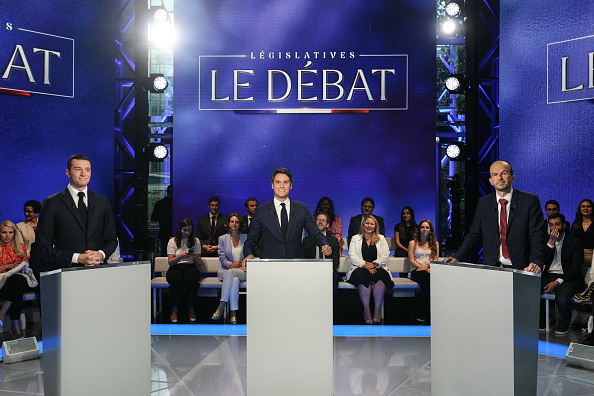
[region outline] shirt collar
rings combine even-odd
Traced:
[[[81,192],[81,191],[76,189],[70,184],[68,184],[68,187],[67,187],[70,193],[73,198],[73,200],[77,201],[78,199],[78,193]],[[84,193],[86,198],[88,199],[88,188],[86,185],[85,187],[82,191]]]
[[[279,201],[276,197],[272,200],[274,201],[275,208],[280,206],[283,202]],[[290,205],[290,200],[288,197],[284,202],[286,207]]]

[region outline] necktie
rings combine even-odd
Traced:
[[[506,205],[508,201],[504,199],[500,199],[499,201],[501,205],[500,218],[500,228],[501,238],[502,254],[505,259],[509,258],[509,253],[506,240],[507,226],[507,222]]]
[[[211,245],[214,245],[215,243],[215,239],[216,221],[216,216],[212,216],[211,221]]]
[[[288,231],[288,216],[286,208],[285,203],[281,203],[282,208],[281,211],[281,229],[284,237],[286,238]]]
[[[85,226],[86,229],[87,215],[87,208],[84,202],[84,192],[79,192],[78,195],[79,199],[78,200],[78,210],[84,226]]]

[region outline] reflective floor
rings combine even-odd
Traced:
[[[335,367],[335,395],[363,395],[418,396],[431,394],[430,340],[428,327],[416,326],[416,333],[410,333],[412,326],[336,326],[334,339]],[[152,395],[165,395],[185,396],[214,395],[229,396],[246,394],[246,336],[233,334],[244,334],[246,326],[214,326],[218,333],[227,335],[208,335],[214,327],[178,326],[169,327],[153,327],[151,381]],[[583,369],[567,367],[563,358],[540,354],[538,369],[538,395],[548,396],[563,395],[567,396],[594,395],[594,372]],[[25,362],[10,364],[0,363],[0,395],[43,395],[43,358]],[[556,344],[541,343],[540,351],[563,356],[565,348]],[[181,335],[172,335],[171,328]],[[312,365],[317,360],[312,355]],[[403,336],[407,333],[417,336]],[[357,336],[348,336],[349,332]]]

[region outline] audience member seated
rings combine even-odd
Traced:
[[[360,231],[362,225],[363,217],[367,215],[372,215],[373,211],[375,207],[375,203],[373,199],[369,197],[367,197],[362,200],[361,205],[361,211],[362,213],[358,215],[351,218],[350,221],[347,237],[347,241],[350,247],[351,238],[355,235]],[[382,217],[375,215],[374,216],[379,226],[378,234],[385,235],[384,221]]]
[[[408,247],[411,240],[413,240],[416,233],[417,226],[413,209],[409,206],[405,206],[401,212],[401,221],[394,227],[394,239],[396,246],[394,257],[408,257]],[[399,273],[400,278],[404,278],[408,277],[408,273]]]
[[[239,288],[241,281],[246,281],[246,269],[243,251],[244,244],[248,234],[238,232],[242,226],[243,219],[238,213],[232,213],[227,219],[225,226],[229,231],[219,238],[218,252],[220,264],[218,272],[218,279],[223,282],[222,286],[220,303],[217,309],[212,316],[212,320],[218,320],[223,314],[227,303],[230,303],[230,324],[237,324],[237,314],[239,299]]]
[[[419,284],[420,288],[420,307],[419,314],[417,318],[417,322],[428,324],[430,323],[430,262],[438,260],[439,254],[439,245],[436,239],[432,223],[428,220],[422,220],[419,224],[414,239],[408,244],[408,256],[410,263],[414,268],[411,272],[411,279]]]
[[[548,222],[548,217],[552,214],[556,213],[560,213],[560,205],[558,201],[554,200],[550,200],[545,203],[545,224],[547,232],[547,238],[551,231]],[[571,228],[571,225],[566,221],[566,225],[565,229],[567,233]]]
[[[593,218],[593,212],[594,202],[589,199],[583,199],[580,203],[577,209],[576,217],[571,229],[572,236],[580,240],[581,240],[584,252],[583,274],[591,270],[592,264],[592,258],[594,246],[594,227],[591,227]]]
[[[369,214],[364,216],[364,222],[361,224],[359,233],[353,236],[349,245],[349,255],[351,266],[349,272],[347,281],[357,287],[364,309],[364,319],[366,324],[379,323],[381,320],[381,306],[386,288],[392,289],[394,285],[390,273],[386,267],[387,260],[390,254],[388,245],[384,236],[379,234],[379,229],[378,222],[373,215]],[[370,310],[370,298],[372,291],[375,305],[373,319]]]
[[[326,214],[328,221],[328,225],[326,233],[336,238],[339,244],[339,256],[342,255],[343,246],[342,233],[342,222],[340,217],[334,213],[334,208],[333,201],[328,197],[322,197],[318,202],[314,215],[314,219],[318,213],[322,212]]]
[[[541,278],[541,285],[543,293],[555,293],[555,302],[559,311],[560,320],[555,335],[564,335],[568,333],[572,312],[572,299],[574,294],[585,287],[582,271],[583,261],[583,250],[581,241],[565,232],[565,218],[562,214],[554,213],[547,218],[550,230],[549,238],[545,252],[544,266]],[[541,299],[539,331],[546,331],[545,301]]]
[[[324,212],[318,212],[314,217],[318,229],[325,235],[332,250],[331,257],[326,257],[321,251],[319,247],[315,243],[313,236],[307,236],[303,241],[304,257],[308,259],[327,258],[331,258],[333,261],[333,285],[334,297],[336,297],[338,289],[338,274],[337,270],[340,263],[339,244],[338,239],[330,234],[328,226],[330,216]]]
[[[199,239],[202,245],[202,256],[215,257],[218,255],[218,241],[220,236],[226,233],[224,225],[227,221],[227,217],[223,214],[219,213],[220,205],[220,199],[217,197],[211,197],[209,200],[209,214],[203,216],[199,218],[197,226],[196,235]]]
[[[173,234],[173,208],[172,185],[167,186],[165,197],[155,203],[151,216],[151,220],[159,222],[159,232],[158,234],[160,250],[160,256],[167,256],[167,247],[169,240]]]
[[[25,221],[20,222],[16,224],[18,232],[18,236],[22,241],[25,245],[28,252],[32,251],[31,250],[31,246],[35,241],[35,235],[37,228],[38,217],[41,207],[41,202],[34,200],[27,200],[24,205],[24,209]]]
[[[240,230],[241,233],[248,234],[249,230],[251,226],[252,219],[254,218],[257,207],[258,208],[259,204],[256,198],[251,197],[246,200],[244,205],[247,211],[247,214],[243,216],[243,222],[242,227]],[[255,257],[260,257],[261,255],[263,240],[261,236],[256,243],[255,249],[253,253]]]
[[[37,281],[32,272],[28,266],[28,257],[26,247],[24,243],[16,243],[15,238],[17,227],[10,221],[7,220],[0,223],[0,297],[2,304],[0,307],[0,327],[2,327],[4,318],[7,313],[11,320],[11,334],[15,339],[21,337],[21,329],[20,320],[23,295],[25,291],[37,286]]]
[[[190,322],[196,322],[196,315],[194,309],[194,302],[198,292],[200,279],[201,275],[197,267],[200,262],[200,242],[198,238],[194,237],[193,224],[189,218],[186,218],[181,221],[174,237],[170,239],[167,248],[169,267],[165,277],[170,285],[170,294],[172,306],[171,323],[178,323],[178,307],[180,303],[182,293],[185,291],[186,295]]]

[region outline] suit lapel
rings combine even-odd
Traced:
[[[509,236],[509,231],[516,213],[519,202],[519,199],[520,193],[518,190],[514,190],[513,196],[511,201],[507,224],[507,233]]]
[[[62,191],[62,200],[65,205],[70,212],[74,217],[82,230],[86,233],[86,231],[83,225],[80,215],[71,195],[70,196],[70,192],[67,188]]]
[[[271,215],[274,221],[273,220],[274,225],[273,227],[281,239],[283,239],[283,236],[282,231],[280,226],[280,222],[277,214],[275,204],[273,199],[271,202],[270,200],[271,205],[270,206],[271,211]]]

